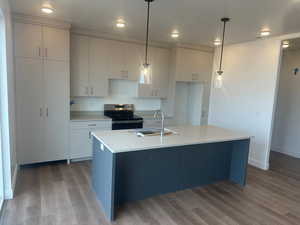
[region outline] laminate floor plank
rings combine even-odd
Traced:
[[[122,205],[117,211],[117,219],[111,223],[105,218],[100,205],[92,188],[90,175],[91,165],[89,161],[73,163],[69,165],[62,163],[55,163],[37,167],[21,168],[17,181],[14,199],[5,202],[0,225],[122,225],[295,225],[300,224],[300,160],[275,153],[271,153],[270,171],[265,171],[249,166],[247,184],[245,188],[227,181],[205,186],[152,197],[147,199]]]

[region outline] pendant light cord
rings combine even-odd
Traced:
[[[146,39],[145,54],[145,65],[148,65],[148,48],[149,32],[149,28],[150,12],[150,1],[148,1],[147,4],[148,4],[147,13],[147,23],[146,27],[147,25],[146,32]]]
[[[223,30],[222,41],[221,52],[220,63],[219,67],[219,71],[222,71],[222,66],[223,54],[224,44],[225,32],[226,26],[226,22],[230,21],[229,20],[223,19],[222,20],[224,24],[223,25]]]

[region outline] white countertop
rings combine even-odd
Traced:
[[[103,115],[104,113],[100,111],[90,111],[92,112],[84,111],[74,111],[76,112],[71,112],[70,119],[71,121],[76,122],[96,121],[111,121],[111,118],[107,117]]]
[[[177,134],[162,137],[158,136],[152,136],[138,137],[134,131],[135,130],[124,130],[102,131],[96,131],[91,134],[100,141],[113,153],[117,153],[150,149],[170,147],[198,144],[210,143],[227,141],[249,139],[250,137],[249,135],[221,128],[214,126],[178,126],[176,127],[167,127],[171,130],[177,132]]]

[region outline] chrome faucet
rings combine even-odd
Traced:
[[[163,111],[161,110],[157,110],[154,115],[155,120],[156,119],[160,119],[161,122],[161,136],[164,136],[165,134],[164,122],[165,116]],[[158,116],[160,113],[160,118]]]

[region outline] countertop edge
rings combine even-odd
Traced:
[[[251,139],[252,137],[253,136],[248,136],[237,138],[228,139],[210,140],[198,142],[194,142],[178,144],[174,145],[156,146],[147,147],[143,148],[136,148],[138,149],[133,148],[125,150],[120,151],[116,151],[114,150],[108,145],[102,139],[92,132],[92,136],[94,137],[103,144],[106,148],[110,150],[111,153],[121,153],[146,150],[154,149],[158,149],[174,147],[184,146],[201,144],[218,143],[222,142],[235,141]]]

